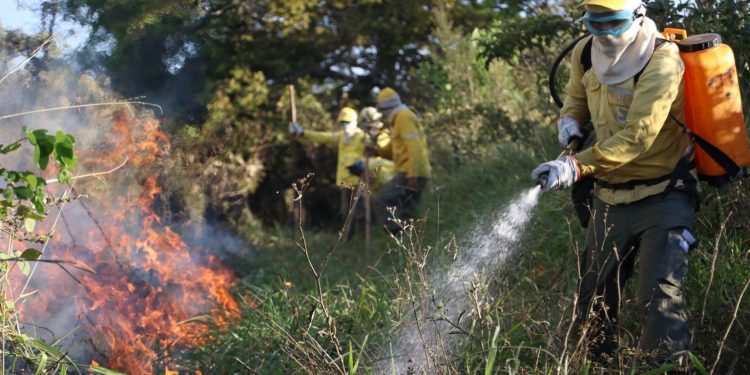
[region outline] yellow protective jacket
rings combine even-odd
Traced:
[[[391,131],[390,142],[379,147],[379,155],[393,160],[395,164],[396,173],[405,173],[407,177],[418,177],[431,178],[431,168],[429,160],[426,138],[424,133],[419,125],[417,116],[410,110],[405,107],[393,115],[391,122]]]
[[[377,193],[386,183],[395,177],[395,165],[393,161],[380,157],[369,157],[369,171],[371,178],[370,184],[373,193]],[[390,142],[390,132],[386,129],[382,129],[377,135],[376,137],[370,137],[371,142],[372,142],[379,147],[387,147]]]
[[[684,115],[682,78],[684,69],[677,46],[673,43],[665,43],[655,50],[651,59],[635,86],[633,78],[619,84],[608,86],[599,81],[592,69],[585,71],[580,62],[583,49],[589,38],[578,43],[573,51],[570,78],[566,88],[565,103],[561,111],[561,116],[570,116],[582,124],[590,120],[595,128],[596,144],[576,155],[582,176],[591,175],[610,184],[616,184],[636,180],[652,179],[668,175],[674,170],[679,160],[691,150],[689,137],[673,119],[669,117],[670,113],[681,122],[685,123]],[[603,201],[610,204],[632,203],[643,198],[663,192],[667,187],[669,180],[652,186],[638,185],[632,190],[604,188],[595,185],[595,194]]]
[[[358,160],[363,159],[364,151],[368,136],[361,129],[357,128],[352,136],[348,136],[342,131],[310,131],[306,130],[302,137],[314,143],[333,145],[338,145],[338,162],[336,174],[336,185],[354,185],[358,184],[360,180],[360,176],[350,174],[348,168]]]
[[[380,157],[369,157],[369,171],[371,178],[370,183],[372,192],[376,195],[386,183],[395,177],[395,166],[393,161]]]

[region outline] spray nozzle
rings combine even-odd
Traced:
[[[540,174],[536,181],[536,185],[541,187],[544,190],[546,188],[548,181],[548,177],[549,173],[547,172]]]

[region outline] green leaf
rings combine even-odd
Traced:
[[[24,251],[20,256],[22,258],[28,261],[33,261],[39,259],[39,258],[42,254],[40,251],[32,248],[29,248]]]
[[[497,346],[497,341],[498,335],[500,331],[500,326],[498,325],[495,329],[490,346],[491,348],[489,352],[484,374],[487,375],[491,375],[493,370],[496,359],[498,347]]]
[[[41,340],[33,338],[30,342],[35,348],[48,354],[54,359],[58,361],[62,358],[68,357],[58,349],[48,344]]]
[[[2,149],[0,149],[0,153],[5,154],[7,154],[16,150],[21,147],[21,143],[20,142],[16,142],[9,145],[2,147]]]
[[[708,373],[705,367],[697,356],[691,352],[687,352],[687,354],[694,367],[696,368],[701,375],[705,375]]]
[[[34,374],[39,375],[43,373],[47,364],[48,357],[45,353],[41,353],[41,357],[36,364],[37,368]]]
[[[40,165],[41,155],[41,151],[39,147],[35,145],[34,149],[33,158],[35,165]]]
[[[52,141],[51,137],[45,136],[41,139],[38,135],[37,140],[38,144],[36,149],[40,150],[39,151],[39,156],[37,162],[35,151],[35,160],[41,170],[45,169],[49,162],[49,156],[54,152],[55,146],[54,142]]]
[[[24,219],[24,229],[28,232],[33,232],[35,228],[36,220],[28,217]]]
[[[28,262],[22,262],[24,261],[20,262],[15,263],[18,265],[19,269],[19,270],[23,275],[28,276],[30,272],[30,266]]]
[[[34,134],[28,127],[24,126],[23,129],[24,133],[25,133],[27,138],[28,138],[30,144],[35,145],[37,144],[36,138]]]
[[[14,189],[10,188],[6,188],[8,189],[3,189],[2,193],[4,197],[7,201],[11,201],[11,200],[15,199],[15,194]]]
[[[45,129],[35,129],[37,130],[33,130],[32,133],[36,138],[37,142],[38,140],[39,142],[40,138],[45,139],[47,139],[51,137],[46,133],[49,132]]]
[[[23,186],[25,187],[19,187],[13,188],[16,196],[20,199],[23,199],[28,200],[32,197],[33,193],[33,192],[30,188]]]
[[[33,204],[38,214],[45,215],[46,211],[45,213],[44,199],[40,199],[42,200],[35,200],[34,199]]]
[[[25,179],[30,187],[33,189],[36,188],[37,184],[39,179],[35,175],[31,174],[25,176]]]
[[[32,212],[28,212],[25,216],[27,218],[33,219],[34,220],[39,221],[43,220],[46,216],[37,214],[37,213]]]
[[[72,181],[72,176],[69,169],[65,168],[61,168],[59,173],[58,176],[58,181],[62,184],[70,184]]]

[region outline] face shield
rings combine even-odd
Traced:
[[[593,13],[588,11],[582,19],[590,33],[597,37],[608,36],[618,37],[630,28],[637,17],[636,11],[628,10],[621,10],[621,11],[598,13]]]

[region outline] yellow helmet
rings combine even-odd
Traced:
[[[356,123],[357,121],[357,114],[355,110],[349,107],[344,107],[339,113],[337,120],[337,122],[345,122],[349,123],[353,122]]]
[[[643,2],[640,0],[584,0],[581,6],[593,6],[598,7],[605,8],[612,11],[627,10],[634,10]]]
[[[393,88],[387,87],[380,91],[376,99],[378,108],[382,110],[387,110],[395,107],[401,104],[401,100],[399,95]]]

